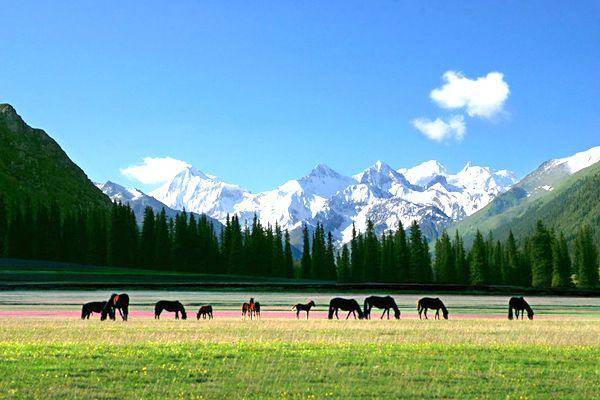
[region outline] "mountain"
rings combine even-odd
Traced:
[[[318,164],[304,177],[286,182],[275,189],[256,194],[190,167],[182,171],[169,182],[150,194],[171,208],[205,213],[223,222],[228,214],[238,214],[242,221],[250,222],[255,214],[265,224],[277,224],[290,231],[293,243],[299,246],[301,227],[306,223],[311,230],[319,222],[323,224],[326,230],[330,230],[338,244],[349,240],[353,224],[358,231],[365,231],[367,219],[374,221],[377,232],[396,228],[401,221],[406,227],[414,220],[418,221],[425,233],[431,238],[435,237],[449,224],[475,212],[516,181],[510,173],[468,164],[462,171],[455,175],[448,174],[446,169],[435,161],[426,162],[416,167],[404,170],[412,179],[382,161],[378,162],[352,177],[342,175],[324,164]]]
[[[55,201],[62,207],[68,208],[86,206],[110,206],[110,200],[90,181],[86,175],[68,156],[62,149],[47,133],[40,129],[35,129],[26,124],[10,104],[0,104],[0,191],[8,202],[21,203],[27,201]]]
[[[467,242],[471,240],[477,229],[486,233],[490,231],[501,240],[507,236],[510,228],[517,237],[525,236],[538,219],[559,230],[563,230],[568,239],[572,239],[581,224],[589,224],[593,227],[600,226],[600,211],[597,199],[600,198],[600,174],[600,145],[571,156],[545,162],[506,192],[500,195],[480,211],[452,226],[452,231],[457,230],[464,236]]]
[[[138,189],[132,188],[128,188],[110,181],[94,184],[106,195],[113,201],[117,201],[130,206],[134,213],[137,221],[141,225],[146,207],[150,207],[156,214],[161,212],[164,208],[167,217],[174,219],[181,211],[172,209],[153,197],[146,194]],[[216,231],[219,232],[222,225],[219,221],[207,216],[208,219],[212,221]]]

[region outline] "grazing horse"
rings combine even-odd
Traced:
[[[524,299],[523,297],[511,297],[509,301],[508,319],[511,320],[513,319],[513,308],[515,311],[516,319],[519,319],[519,312],[522,320],[523,318],[523,312],[527,310],[528,319],[532,320],[534,316],[534,312],[529,305]]]
[[[259,302],[255,302],[254,305],[254,311],[253,309],[254,315],[255,317],[260,318],[261,316],[261,306]]]
[[[187,315],[184,306],[179,301],[175,301],[161,300],[156,303],[155,308],[155,316],[154,314],[155,319],[159,319],[162,311],[175,312],[175,319],[179,319],[179,315],[181,312],[181,317],[183,320],[187,319]]]
[[[436,310],[435,319],[439,319],[439,312],[441,308],[443,315],[444,319],[448,319],[448,311],[442,301],[438,298],[433,298],[425,297],[420,299],[417,303],[417,308],[420,320],[421,319],[421,315],[424,311],[424,318],[427,319],[427,313],[428,309]]]
[[[199,320],[202,315],[203,320],[204,318],[205,320],[208,316],[208,320],[213,318],[213,309],[211,305],[202,305],[204,306],[200,306],[200,307],[197,314],[197,319]]]
[[[358,319],[363,319],[364,315],[357,301],[353,299],[337,298],[333,298],[330,302],[329,308],[328,319],[333,319],[334,313],[337,319],[339,319],[338,310],[348,311],[347,320],[351,313],[356,319],[358,313]]]
[[[127,321],[128,319],[129,296],[125,293],[119,294],[112,294],[102,312],[101,316],[101,320],[105,320],[107,317],[107,315],[112,317],[110,318],[114,320],[115,310],[116,308],[124,321]]]
[[[245,318],[247,314],[251,319],[253,318],[255,309],[255,305],[254,298],[251,298],[249,302],[244,302],[242,305],[242,316]]]
[[[82,309],[81,319],[89,319],[93,313],[102,313],[107,304],[107,301],[102,301],[98,302],[90,302],[83,304]],[[115,320],[114,310],[109,310],[109,315],[110,319]]]
[[[366,319],[370,319],[371,315],[371,311],[373,307],[384,310],[380,318],[383,319],[387,311],[387,318],[390,319],[390,309],[393,309],[395,313],[395,319],[400,319],[400,311],[394,299],[390,296],[370,296],[365,299],[364,304],[364,314]]]
[[[299,315],[301,311],[305,311],[307,319],[309,319],[309,313],[312,307],[316,306],[315,305],[314,301],[310,300],[307,304],[303,304],[299,303],[293,306],[292,305],[292,310],[295,310],[297,319],[299,319]]]

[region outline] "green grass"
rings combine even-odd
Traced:
[[[570,319],[515,321],[483,319],[436,321],[403,320],[399,321],[335,321],[319,320],[301,321],[276,319],[257,321],[243,321],[237,318],[208,321],[186,321],[138,319],[125,323],[106,323],[68,319],[14,319],[0,320],[0,397],[23,399],[40,398],[144,399],[183,398],[419,398],[594,398],[600,390],[600,321],[593,319]]]

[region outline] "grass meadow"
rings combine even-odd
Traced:
[[[149,315],[153,293],[132,291],[132,316],[129,322],[100,322],[96,315],[90,321],[80,321],[76,303],[101,294],[94,292],[0,292],[0,398],[31,399],[85,398],[90,399],[174,399],[333,398],[484,398],[515,399],[564,398],[597,398],[600,391],[600,299],[534,297],[530,302],[537,312],[534,321],[509,321],[505,319],[504,298],[489,296],[446,296],[450,320],[415,320],[414,295],[395,295],[403,313],[401,320],[328,320],[323,318],[324,301],[332,295],[314,294],[319,310],[309,321],[292,319],[287,303],[306,298],[306,293],[258,293],[255,297],[266,305],[261,320],[243,320],[237,313],[237,301],[248,297],[248,293],[161,293],[158,298],[181,298],[186,305],[207,302],[216,304],[215,319],[197,321],[189,308],[190,319],[177,321],[167,314],[158,322]]]

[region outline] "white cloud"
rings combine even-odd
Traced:
[[[134,179],[144,184],[157,184],[164,183],[168,181],[184,169],[191,166],[189,163],[169,157],[145,157],[142,163],[124,168],[120,170],[121,174],[129,178]]]
[[[453,115],[447,122],[439,118],[433,121],[426,118],[417,118],[412,121],[412,125],[423,134],[430,139],[440,142],[453,138],[460,141],[466,133],[466,125],[464,121],[464,117],[461,115]]]
[[[502,111],[504,104],[508,97],[510,92],[508,84],[504,79],[504,75],[499,72],[490,72],[484,77],[480,77],[473,80],[466,77],[460,72],[451,71],[447,71],[443,76],[445,83],[441,88],[433,89],[430,94],[430,98],[437,103],[440,107],[448,109],[455,109],[466,108],[467,114],[472,117],[476,116],[484,118],[491,118]]]

